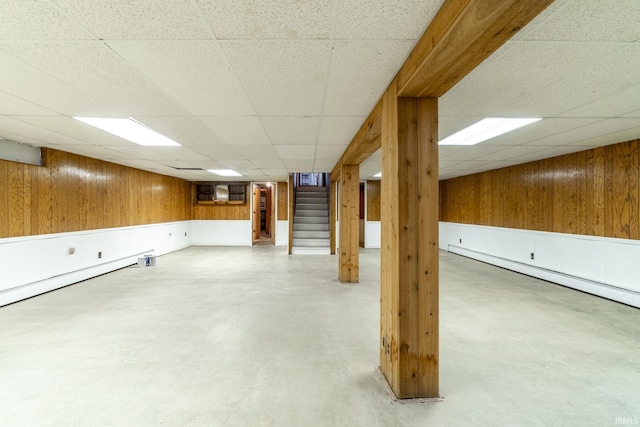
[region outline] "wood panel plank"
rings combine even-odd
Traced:
[[[551,231],[561,233],[565,230],[563,229],[564,221],[564,163],[562,157],[556,157],[552,159],[553,165],[553,211]]]
[[[381,181],[368,180],[367,183],[367,221],[380,221],[380,207]]]
[[[17,237],[26,235],[25,231],[24,197],[25,181],[24,172],[24,168],[22,164],[14,162],[8,162],[8,189],[9,193],[8,208],[8,222],[9,226],[8,237]]]
[[[537,215],[536,196],[536,178],[538,170],[538,162],[531,162],[523,165],[524,171],[524,179],[523,183],[524,187],[525,207],[525,228],[533,230],[536,230],[537,224],[537,220],[536,213]]]
[[[577,218],[578,191],[577,184],[576,157],[574,152],[570,154],[557,158],[560,163],[559,172],[563,178],[559,183],[562,187],[563,194],[562,201],[562,219],[561,232],[571,234],[576,234],[577,230],[576,222]]]
[[[336,252],[336,232],[337,210],[337,202],[338,186],[338,182],[331,180],[330,183],[329,201],[330,211],[329,217],[330,225],[330,254],[335,256]],[[340,177],[339,172],[336,176]]]
[[[492,225],[499,227],[504,227],[503,214],[503,208],[504,202],[502,184],[502,169],[490,171],[491,177],[492,208]]]
[[[629,189],[629,154],[630,148],[628,144],[617,144],[612,146],[613,152],[612,166],[613,170],[612,176],[613,194],[612,204],[613,237],[620,238],[629,238],[630,234],[630,227],[629,222],[630,218],[629,199],[628,201]]]
[[[23,205],[25,226],[24,229],[24,235],[32,235],[37,234],[38,226],[38,187],[37,170],[38,166],[23,164],[25,181]]]
[[[5,238],[9,237],[9,189],[8,168],[9,162],[4,160],[0,160],[0,238]]]
[[[588,170],[587,163],[588,151],[583,151],[581,152],[575,153],[576,163],[576,175],[575,173],[576,181],[576,208],[575,231],[576,234],[585,235],[588,233],[587,228],[587,208],[586,204],[587,192],[587,176]]]
[[[640,240],[640,153],[640,140],[629,141],[629,194],[628,198],[629,202],[629,225],[630,227],[629,234],[630,239]]]
[[[288,220],[288,182],[277,182],[277,220],[282,221]]]

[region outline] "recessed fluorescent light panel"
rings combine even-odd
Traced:
[[[131,118],[103,118],[81,117],[73,117],[78,120],[97,128],[142,146],[180,146],[180,144],[161,134]]]
[[[235,176],[242,176],[241,174],[233,170],[229,169],[210,169],[207,171],[221,176],[230,176],[228,177]]]
[[[486,118],[440,141],[438,145],[474,145],[485,141],[519,128],[541,120],[540,118]]]

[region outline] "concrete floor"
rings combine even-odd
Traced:
[[[566,426],[599,426],[618,425],[640,420],[640,310],[446,253],[441,253],[441,388],[443,403],[400,403],[391,399],[377,375],[379,315],[379,250],[361,250],[361,284],[343,285],[336,280],[337,258],[325,256],[287,256],[284,250],[266,246],[250,248],[191,248],[158,258],[158,266],[146,268],[131,267],[0,309],[0,425],[5,426]]]

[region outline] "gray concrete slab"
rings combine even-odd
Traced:
[[[350,285],[338,283],[336,256],[287,256],[285,250],[267,246],[248,248],[194,247],[157,258],[157,267],[130,267],[0,309],[0,424],[4,426],[261,426],[605,426],[640,420],[640,310],[446,253],[441,253],[441,402],[404,404],[390,399],[377,373],[379,321],[379,250],[361,250],[361,284]]]

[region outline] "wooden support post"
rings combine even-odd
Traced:
[[[439,396],[438,280],[438,161],[437,98],[398,98],[395,80],[383,96],[382,130],[381,247],[381,329],[380,368],[398,398],[426,398]]]
[[[340,177],[340,194],[339,225],[340,229],[339,236],[339,280],[343,282],[355,283],[359,281],[359,165],[342,165]]]
[[[288,211],[289,223],[288,249],[288,254],[291,255],[292,253],[293,233],[294,225],[295,203],[294,175],[290,173],[288,187],[289,191],[289,207]]]
[[[330,200],[330,254],[335,256],[336,252],[336,213],[337,185],[337,181],[331,181],[329,194]]]

